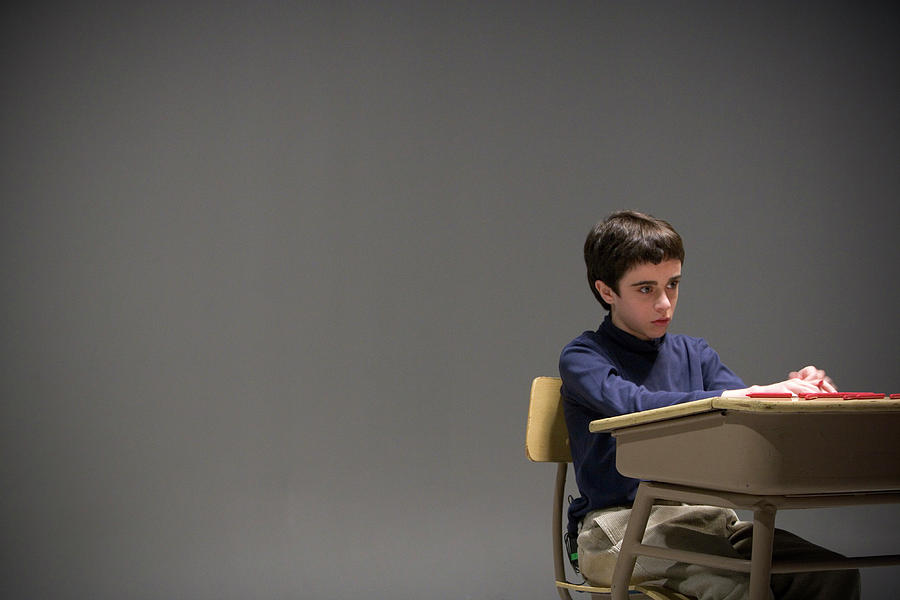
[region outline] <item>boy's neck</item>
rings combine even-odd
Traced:
[[[617,326],[613,321],[611,314],[607,314],[600,329],[606,329],[607,333],[612,336],[614,340],[632,350],[640,351],[658,350],[665,339],[665,335],[659,338],[642,339]]]

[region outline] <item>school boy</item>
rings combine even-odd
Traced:
[[[565,414],[580,497],[570,503],[568,533],[577,537],[580,570],[588,581],[608,587],[639,481],[620,475],[615,466],[615,442],[609,434],[591,434],[587,426],[592,420],[717,396],[742,396],[750,392],[811,392],[837,390],[826,373],[812,365],[790,373],[786,381],[747,387],[720,359],[717,353],[702,339],[667,332],[677,303],[685,251],[679,234],[667,222],[632,210],[615,213],[595,226],[586,239],[584,250],[588,282],[595,297],[609,313],[597,330],[585,332],[563,348],[559,363]],[[658,505],[653,508],[645,537],[648,543],[749,559],[752,543],[752,523],[739,521],[733,510],[707,506]],[[667,587],[702,600],[736,600],[749,596],[749,577],[745,574],[639,556],[633,581],[659,580]],[[771,582],[774,599],[859,599],[859,572],[841,571],[773,575]],[[776,530],[774,558],[818,558],[836,555],[784,531]]]

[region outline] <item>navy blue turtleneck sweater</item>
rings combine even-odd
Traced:
[[[589,511],[633,502],[639,480],[619,475],[615,466],[615,441],[609,433],[589,433],[589,421],[720,395],[724,390],[746,388],[739,377],[724,365],[717,354],[703,339],[674,334],[651,340],[641,340],[617,328],[608,315],[597,331],[585,332],[566,346],[560,355],[559,370],[563,384],[561,389],[577,484],[581,495],[569,506],[569,532],[575,534],[579,523]]]

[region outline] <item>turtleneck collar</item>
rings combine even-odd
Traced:
[[[640,339],[620,329],[612,323],[610,315],[607,315],[601,325],[598,331],[609,337],[618,344],[631,351],[643,353],[658,352],[665,339],[665,335],[659,338],[655,338],[647,340]]]

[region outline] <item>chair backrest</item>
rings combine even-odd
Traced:
[[[557,462],[557,470],[553,496],[552,533],[553,562],[556,588],[561,600],[572,600],[569,590],[590,593],[592,600],[607,600],[610,596],[610,589],[568,582],[563,559],[567,551],[563,544],[563,519],[566,511],[564,501],[568,464],[572,461],[568,433],[564,417],[562,398],[560,394],[561,379],[557,377],[536,377],[532,383],[526,433],[526,452],[529,459],[535,462]],[[637,585],[628,588],[653,600],[692,600],[666,588]]]
[[[565,463],[572,462],[568,433],[564,417],[562,399],[560,394],[561,380],[557,377],[536,377],[532,383],[526,433],[526,454],[531,461]]]

